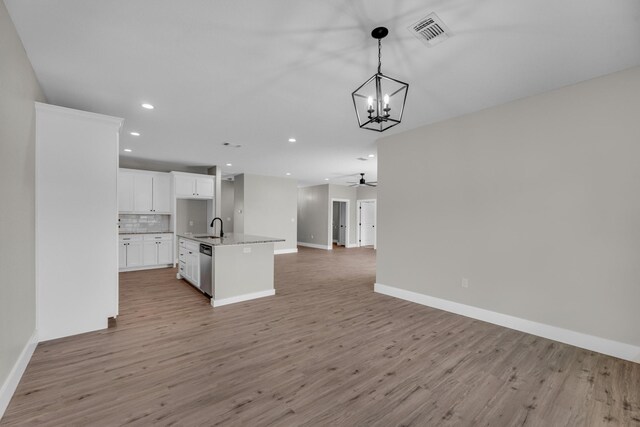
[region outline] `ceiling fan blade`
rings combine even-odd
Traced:
[[[377,184],[377,181],[367,181],[367,183],[376,184]]]
[[[360,185],[359,183],[355,183],[355,184],[350,185],[350,187],[356,187]]]
[[[373,187],[377,187],[377,185],[370,183],[365,183],[365,185]]]

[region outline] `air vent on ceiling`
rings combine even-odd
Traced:
[[[450,30],[435,13],[431,13],[414,24],[408,27],[408,30],[416,37],[424,42],[429,48],[447,39],[452,35]]]
[[[357,160],[364,161],[368,161],[369,159],[361,157],[360,157],[358,158],[357,159]]]

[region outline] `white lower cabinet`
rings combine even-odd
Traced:
[[[158,234],[130,235],[120,235],[119,258],[119,269],[133,270],[139,267],[143,268],[168,265],[173,263],[172,256],[172,249],[173,235],[168,233],[162,233]]]
[[[195,242],[183,239],[180,239],[179,244],[179,272],[180,276],[199,288],[200,286],[200,272],[199,249],[199,245]]]
[[[169,241],[162,241],[158,242],[157,251],[157,264],[171,264],[174,262],[172,257],[173,251],[172,249],[173,245],[172,243],[173,241],[172,239]]]

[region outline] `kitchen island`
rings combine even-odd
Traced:
[[[284,239],[233,233],[222,236],[178,234],[179,250],[178,279],[184,279],[211,297],[211,305],[215,307],[267,296],[275,295],[274,282],[274,243],[284,241]]]

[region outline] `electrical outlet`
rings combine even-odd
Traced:
[[[247,254],[250,253],[251,253],[251,249],[253,248],[250,247],[244,247],[243,249],[243,253]]]
[[[194,223],[191,219],[189,222],[189,226],[193,226],[194,224]]]
[[[469,279],[463,277],[461,280],[461,284],[462,288],[468,288],[469,286]]]
[[[311,239],[315,238],[314,237],[313,233],[311,236]]]

